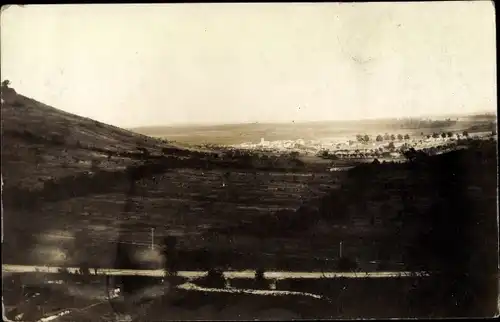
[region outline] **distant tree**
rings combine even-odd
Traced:
[[[404,137],[403,136],[402,134],[398,134],[397,137],[398,140],[401,141],[402,141]]]
[[[432,138],[439,138],[439,134],[436,132],[435,131],[432,135]]]
[[[447,136],[447,133],[443,132],[442,131],[441,136],[444,140]]]
[[[11,83],[9,79],[8,81],[7,79],[3,81],[2,80],[1,86],[5,88],[8,88],[9,87]]]
[[[405,140],[410,140],[410,138],[409,134],[405,134],[404,139]]]
[[[356,140],[359,142],[363,142],[364,138],[361,134],[357,134],[356,136]]]
[[[390,137],[391,141],[394,141],[396,138],[394,134],[393,133]]]
[[[320,152],[319,150],[318,156],[322,157],[323,158],[328,158],[329,154],[328,150],[321,150]]]
[[[453,137],[453,134],[450,130],[448,133],[447,131],[447,135],[449,138]]]
[[[463,131],[462,135],[467,138],[469,137],[469,135],[468,131],[464,130],[466,131]]]
[[[432,137],[432,136],[428,134],[427,136],[426,134],[426,138],[429,139]]]
[[[383,136],[381,135],[377,135],[376,140],[378,142],[380,142],[384,140]]]
[[[393,142],[390,142],[387,146],[388,149],[392,151],[393,150],[395,149],[395,146]]]
[[[384,140],[387,141],[391,139],[391,137],[387,132],[384,136]]]
[[[419,134],[422,136],[424,136],[424,133],[422,132]]]
[[[367,135],[366,134],[363,138],[363,141],[366,143],[370,141],[370,137]]]
[[[299,152],[295,151],[291,151],[293,152],[290,152],[290,157],[295,158],[299,157],[300,153],[299,155]]]
[[[376,165],[380,164],[380,161],[376,158],[375,158],[372,163],[372,164],[376,164]]]
[[[403,152],[409,150],[411,148],[410,144],[406,143],[404,143],[400,148],[401,151]]]

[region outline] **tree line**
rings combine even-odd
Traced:
[[[388,141],[394,141],[398,140],[401,141],[406,140],[410,140],[410,138],[409,134],[405,134],[405,135],[400,134],[394,135],[396,134],[389,134],[387,133],[383,135],[380,134],[375,137],[375,141],[377,142]],[[357,142],[366,143],[374,140],[368,135],[356,134],[356,138]]]
[[[392,134],[386,133],[383,135],[379,134],[374,139],[366,134],[356,134],[356,142],[367,143],[371,141],[379,142],[388,141],[405,141],[411,138],[409,134]],[[441,137],[442,139],[455,137],[458,138],[462,136],[468,139],[469,135],[468,131],[465,130],[461,133],[454,133],[450,131],[444,132],[434,132],[431,134],[424,134],[422,131],[420,136],[428,138],[426,139],[434,138],[436,139]]]

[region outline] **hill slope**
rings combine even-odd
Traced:
[[[117,170],[136,163],[142,152],[138,149],[146,149],[152,154],[160,154],[163,148],[176,148],[165,141],[132,132],[87,118],[68,113],[19,94],[8,87],[7,92],[3,88],[2,109],[2,156],[4,188],[14,187],[30,189],[42,188],[44,181],[58,178],[94,169],[112,168]]]
[[[272,214],[279,209],[297,209],[304,200],[323,195],[334,185],[338,174],[328,173],[314,176],[306,169],[289,165],[286,157],[256,161],[252,156],[227,154],[221,158],[217,153],[184,148],[61,111],[14,92],[2,105],[2,148],[4,189],[2,194],[5,213],[4,223],[6,227],[4,254],[12,264],[26,258],[29,263],[33,259],[19,253],[19,249],[31,250],[41,243],[38,236],[56,231],[72,234],[81,230],[90,239],[85,248],[93,244],[96,257],[102,258],[102,239],[116,240],[118,231],[128,231],[133,242],[149,241],[150,227],[156,227],[157,236],[175,231],[185,236],[190,233],[197,234],[214,226],[231,226],[236,222],[248,221],[256,215]],[[50,257],[43,256],[40,260],[46,264]],[[147,149],[148,153],[139,152],[140,148]],[[198,238],[195,244],[203,240]]]

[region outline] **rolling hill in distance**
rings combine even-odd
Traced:
[[[262,137],[268,140],[282,140],[315,139],[350,136],[354,138],[358,134],[364,134],[375,135],[386,132],[395,133],[431,133],[436,130],[457,131],[467,130],[479,121],[486,122],[496,122],[496,112],[484,112],[471,115],[455,114],[424,117],[410,117],[402,119],[373,119],[338,121],[321,121],[278,123],[262,123],[258,122],[235,124],[193,125],[185,124],[181,125],[147,126],[129,128],[132,131],[153,137],[163,138],[191,144],[201,144],[205,143],[234,145],[249,142],[258,143]],[[424,124],[428,120],[439,121],[451,120],[450,124],[443,126],[439,124]]]

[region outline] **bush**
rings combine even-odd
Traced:
[[[264,270],[262,269],[257,269],[255,275],[254,283],[254,287],[257,289],[269,289],[270,285],[269,281],[265,279],[264,274]]]
[[[58,145],[62,145],[66,144],[66,140],[65,137],[59,134],[53,134],[50,138],[50,140],[53,144]]]
[[[225,288],[226,284],[226,283],[222,270],[217,268],[211,268],[205,277],[201,279],[199,284],[202,286],[210,288]]]

